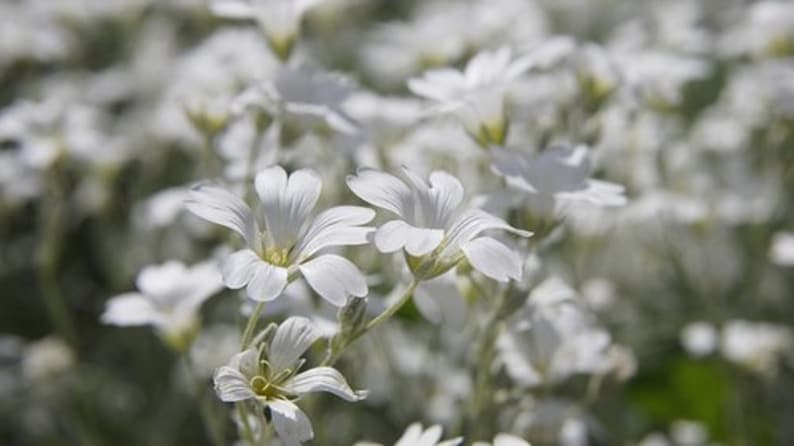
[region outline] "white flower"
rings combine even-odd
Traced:
[[[219,368],[214,375],[215,390],[219,398],[227,403],[254,399],[270,410],[273,426],[284,446],[296,446],[313,438],[311,422],[306,415],[294,402],[307,393],[318,392],[328,392],[353,403],[366,397],[366,392],[352,390],[344,378],[337,370],[330,367],[317,367],[298,373],[303,362],[300,358],[320,336],[308,319],[300,317],[290,317],[278,326],[271,340],[257,349],[252,348],[235,355],[228,364]]]
[[[532,210],[541,213],[554,213],[557,201],[582,201],[601,206],[622,206],[627,202],[623,186],[613,183],[589,178],[591,167],[589,149],[582,145],[573,148],[566,145],[555,145],[539,153],[505,149],[497,147],[491,148],[492,168],[498,174],[505,177],[509,185],[528,193]]]
[[[681,332],[681,343],[689,354],[696,357],[702,357],[710,354],[716,349],[718,342],[718,333],[715,327],[711,324],[706,322],[699,321],[687,324]]]
[[[269,301],[278,297],[287,285],[289,276],[301,274],[311,288],[333,305],[342,306],[350,295],[362,297],[367,294],[368,288],[363,275],[353,263],[337,254],[320,254],[325,248],[365,244],[372,228],[357,226],[369,222],[375,215],[371,209],[354,206],[339,206],[330,208],[311,218],[310,214],[318,199],[323,184],[317,173],[309,169],[298,170],[289,175],[278,165],[261,171],[255,178],[255,187],[264,211],[264,231],[260,232],[260,226],[250,208],[238,197],[223,189],[210,186],[201,186],[190,193],[191,197],[186,203],[189,210],[204,219],[231,229],[244,237],[248,247],[230,255],[222,267],[223,279],[226,286],[233,289],[246,287],[247,297],[260,301]]]
[[[776,369],[776,363],[780,355],[791,349],[794,344],[791,330],[787,327],[765,322],[754,322],[742,320],[731,320],[722,328],[721,351],[726,359],[760,373],[774,373]]]
[[[443,431],[441,425],[434,425],[424,430],[419,422],[411,424],[393,446],[456,446],[461,445],[464,440],[460,437],[444,441],[441,441]],[[358,442],[354,446],[383,446],[377,443],[364,442]]]
[[[524,440],[519,437],[509,434],[504,433],[500,433],[495,436],[493,443],[491,444],[484,442],[476,442],[472,445],[474,446],[531,446],[528,442]]]
[[[253,85],[238,96],[234,107],[238,109],[258,107],[302,129],[316,127],[318,121],[335,131],[348,134],[355,133],[358,129],[357,125],[345,112],[342,107],[354,91],[352,82],[338,74],[315,71],[305,68],[281,67],[272,81]]]
[[[409,183],[394,176],[374,169],[362,168],[354,175],[347,176],[347,184],[356,195],[365,201],[392,213],[399,217],[380,226],[374,234],[374,243],[378,250],[387,253],[403,250],[414,275],[421,279],[428,279],[442,274],[455,266],[465,258],[477,270],[487,276],[501,282],[506,282],[511,278],[517,280],[521,279],[522,261],[518,254],[494,238],[479,235],[484,231],[492,229],[505,230],[524,237],[532,236],[530,232],[514,228],[501,219],[479,209],[460,210],[464,195],[463,186],[455,177],[441,170],[430,173],[429,184],[406,168],[402,169]]]
[[[542,383],[552,383],[561,381],[574,374],[583,373],[593,374],[606,372],[610,364],[609,352],[610,338],[609,333],[596,325],[593,317],[577,304],[575,291],[558,278],[549,278],[534,290],[529,297],[525,315],[521,314],[508,326],[508,330],[501,335],[497,344],[508,375],[521,385],[532,386]]]
[[[21,363],[21,368],[22,376],[32,383],[41,383],[52,382],[54,378],[71,368],[75,363],[75,353],[65,342],[58,338],[52,337],[48,337],[28,344],[25,348]]]
[[[125,293],[112,298],[107,302],[105,310],[101,317],[103,323],[120,326],[152,325],[169,342],[181,348],[192,336],[199,317],[199,308],[203,302],[222,288],[221,275],[213,261],[207,261],[188,267],[178,261],[169,261],[163,264],[147,266],[137,275],[136,284],[139,292]]]
[[[773,237],[772,246],[770,253],[770,257],[773,263],[783,266],[794,266],[794,233],[784,233],[782,232],[777,234]]]
[[[570,38],[553,38],[516,59],[509,47],[493,51],[482,51],[470,59],[463,71],[450,68],[435,69],[428,71],[420,78],[413,78],[408,81],[409,88],[415,94],[429,99],[437,103],[437,112],[452,113],[460,119],[469,134],[482,145],[495,144],[500,145],[504,143],[507,134],[508,120],[505,114],[505,91],[524,73],[532,67],[545,67],[554,63],[566,55],[574,46]]]
[[[269,44],[273,50],[282,60],[286,60],[289,56],[300,31],[301,20],[305,13],[322,0],[214,0],[211,6],[213,13],[219,16],[235,19],[254,19],[262,29],[266,36]]]
[[[435,69],[427,72],[420,78],[412,78],[407,83],[413,93],[437,102],[439,112],[454,113],[463,123],[467,131],[474,139],[483,144],[502,144],[505,138],[508,124],[504,112],[504,90],[521,74],[529,68],[525,59],[513,60],[510,48],[503,48],[497,51],[484,51],[479,53],[470,60],[463,71],[450,68]]]

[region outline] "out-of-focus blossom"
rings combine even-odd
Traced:
[[[765,322],[753,322],[742,320],[732,320],[723,326],[720,346],[722,355],[730,361],[762,374],[774,374],[777,369],[777,363],[783,354],[789,354],[793,344],[790,328]]]
[[[462,444],[463,438],[458,438],[442,441],[443,428],[439,425],[434,425],[424,429],[420,423],[413,423],[406,429],[404,433],[393,446],[457,446]],[[381,444],[368,442],[358,442],[354,446],[382,446]]]
[[[770,252],[770,259],[775,263],[782,266],[794,266],[794,233],[781,232],[775,235],[772,241],[772,244]]]
[[[427,72],[420,78],[409,79],[408,85],[412,92],[437,103],[437,112],[452,113],[460,119],[469,134],[482,145],[503,144],[507,135],[508,118],[505,114],[505,92],[518,77],[534,66],[548,64],[565,53],[570,44],[566,38],[561,41],[552,40],[539,49],[517,58],[509,48],[479,53],[470,60],[463,71],[448,68],[436,69]]]
[[[475,442],[472,446],[531,446],[528,442],[521,438],[517,436],[509,434],[504,433],[500,433],[495,436],[492,443],[480,442]]]
[[[354,91],[352,83],[340,75],[313,71],[306,68],[296,68],[282,67],[276,74],[274,80],[260,84],[256,84],[241,94],[235,101],[235,107],[242,108],[259,107],[265,112],[301,129],[317,127],[317,121],[336,131],[349,134],[357,131],[357,126],[343,109],[343,104]]]
[[[75,353],[65,342],[57,338],[49,337],[31,343],[25,347],[23,354],[21,366],[23,377],[33,383],[38,383],[45,382],[54,378],[60,374],[66,371],[74,365],[76,361]]]
[[[621,206],[627,203],[623,186],[606,181],[589,178],[591,169],[590,150],[585,146],[572,147],[565,145],[557,145],[538,153],[493,147],[490,151],[492,156],[492,167],[496,173],[505,177],[510,185],[519,189],[527,195],[529,210],[543,216],[553,216],[558,209],[558,202],[575,201],[582,201],[601,206]]]
[[[716,328],[711,323],[699,321],[687,324],[681,332],[681,343],[689,354],[698,357],[706,356],[715,351],[718,346],[719,338],[719,334]]]
[[[282,60],[287,60],[299,35],[303,15],[323,0],[213,0],[211,7],[212,11],[219,16],[235,19],[254,19],[262,29],[273,52]]]
[[[506,332],[500,336],[498,345],[502,360],[510,377],[522,386],[533,386],[543,383],[556,383],[578,373],[600,374],[607,371],[609,365],[608,350],[611,341],[608,332],[596,325],[592,317],[577,304],[575,292],[566,284],[556,277],[545,281],[533,290],[523,311],[514,317]]]
[[[199,318],[199,309],[203,302],[222,288],[221,275],[214,261],[206,261],[189,267],[178,261],[170,261],[163,264],[148,266],[141,270],[136,280],[138,292],[125,293],[112,298],[106,304],[106,308],[100,319],[107,324],[123,326],[152,325],[170,345],[179,350],[187,348],[195,335]]]

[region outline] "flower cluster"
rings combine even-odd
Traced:
[[[794,377],[794,280],[794,4],[785,1],[477,0],[366,1],[356,0],[61,0],[8,1],[0,5],[0,281],[6,300],[0,346],[0,428],[13,444],[155,444],[322,445],[497,446],[624,444],[794,444],[785,415],[794,412],[794,399],[785,392]]]

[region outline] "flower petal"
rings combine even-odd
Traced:
[[[371,209],[357,206],[337,206],[324,211],[315,218],[294,250],[298,258],[308,258],[325,247],[358,245],[367,243],[367,235],[373,232],[373,228],[356,226],[370,222],[376,213]]]
[[[214,0],[210,7],[212,13],[217,16],[234,19],[247,19],[255,17],[255,12],[252,6],[247,2],[239,0]]]
[[[208,260],[191,266],[186,272],[185,280],[189,283],[185,283],[186,293],[184,299],[178,304],[188,308],[197,308],[211,296],[220,290],[223,286],[222,275],[215,260]]]
[[[125,293],[112,298],[106,303],[105,310],[101,317],[101,321],[106,324],[121,326],[152,325],[160,324],[163,320],[163,316],[152,304],[150,300],[140,293]]]
[[[319,197],[322,187],[322,183],[318,174],[310,169],[297,170],[288,176],[283,168],[279,166],[274,166],[265,169],[258,173],[255,180],[255,187],[263,205],[268,234],[279,247],[289,247],[293,245],[309,214],[314,207]]]
[[[320,336],[318,332],[311,321],[304,317],[293,316],[287,319],[278,326],[271,342],[268,354],[268,359],[273,370],[273,373],[277,373],[288,368],[293,365]]]
[[[531,446],[528,442],[516,436],[504,433],[500,433],[495,436],[493,446]]]
[[[232,357],[227,365],[240,372],[245,377],[250,377],[255,376],[258,372],[259,365],[258,364],[258,351],[254,348],[250,348],[242,352],[236,354]]]
[[[414,212],[414,199],[410,189],[403,181],[392,175],[371,168],[360,168],[355,175],[348,175],[347,180],[347,185],[354,194],[366,202],[394,213],[404,219],[412,220]]]
[[[462,246],[462,250],[473,267],[483,274],[500,282],[507,282],[511,278],[516,280],[520,280],[522,275],[522,260],[515,252],[500,242],[490,237],[480,237],[470,241]]]
[[[244,249],[231,254],[225,260],[222,267],[222,271],[223,281],[226,286],[232,289],[237,289],[241,288],[250,282],[256,270],[256,266],[262,261],[254,252],[249,249]]]
[[[301,443],[312,439],[314,435],[310,420],[296,405],[289,401],[283,400],[268,401],[267,405],[270,409],[274,428],[284,446],[300,446]]]
[[[144,294],[153,298],[166,300],[169,297],[180,293],[184,284],[179,280],[186,276],[187,272],[186,266],[182,262],[172,260],[161,264],[150,265],[145,267],[141,270],[136,278],[136,287]]]
[[[421,220],[418,216],[415,223],[422,226],[432,228],[442,228],[446,226],[449,219],[460,204],[463,198],[464,192],[463,186],[457,178],[443,171],[435,171],[431,173],[429,186],[423,179],[404,166],[402,171],[409,180],[418,196],[421,209]]]
[[[349,296],[363,297],[367,295],[368,289],[364,276],[352,262],[340,256],[332,254],[326,254],[299,265],[300,270],[308,284],[322,297],[332,304],[338,307],[344,306]]]
[[[313,392],[328,392],[348,401],[355,402],[363,399],[367,396],[367,391],[356,391],[352,390],[343,376],[336,369],[329,367],[316,367],[296,375],[287,385],[288,390],[298,395]]]
[[[199,186],[190,192],[189,198],[185,203],[187,209],[198,216],[213,223],[221,225],[233,230],[243,236],[249,246],[255,247],[259,233],[259,229],[249,207],[237,196],[223,189],[212,186]]]
[[[269,301],[278,297],[287,285],[288,272],[286,268],[278,267],[260,260],[254,265],[254,270],[246,289],[247,296],[251,299],[258,301]]]
[[[518,229],[511,226],[503,220],[480,209],[470,209],[463,212],[451,225],[447,232],[447,245],[442,254],[443,256],[453,255],[460,249],[462,245],[486,230],[495,229],[505,230],[523,237],[530,237],[532,232]]]
[[[386,223],[376,230],[374,240],[376,246],[378,250],[384,253],[388,253],[397,251],[403,248],[410,254],[414,256],[420,256],[428,253],[434,250],[441,242],[444,238],[444,231],[440,229],[435,229],[417,228],[401,220],[394,220]]]
[[[233,402],[240,401],[252,398],[256,396],[249,384],[248,379],[238,370],[229,366],[222,366],[215,371],[213,378],[215,390],[219,398],[225,402]]]

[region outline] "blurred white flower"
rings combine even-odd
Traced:
[[[65,342],[60,339],[52,337],[48,337],[29,344],[24,348],[21,365],[22,373],[23,377],[33,383],[41,383],[51,379],[62,373],[72,367],[76,361],[75,353]]]
[[[532,59],[524,58],[514,59],[510,48],[503,48],[497,51],[484,51],[479,53],[470,60],[463,71],[450,68],[435,69],[427,72],[420,78],[409,79],[408,85],[413,93],[436,102],[438,112],[455,114],[461,121],[469,134],[482,145],[495,144],[502,145],[507,135],[508,119],[505,115],[504,94],[509,85],[530,67]]]
[[[374,244],[380,252],[389,253],[403,250],[413,273],[420,279],[428,279],[442,274],[457,265],[465,258],[479,272],[500,282],[506,282],[510,279],[521,280],[522,259],[515,251],[491,237],[479,236],[483,231],[494,229],[508,231],[523,237],[532,236],[530,232],[514,228],[501,219],[479,209],[461,209],[464,193],[463,186],[457,178],[443,171],[435,171],[430,174],[429,183],[407,168],[402,168],[408,183],[390,174],[373,169],[361,168],[356,175],[347,176],[347,185],[360,199],[395,214],[398,218],[381,225],[374,234]]]
[[[219,16],[235,19],[254,19],[263,30],[270,46],[276,55],[283,60],[288,60],[300,31],[301,21],[307,11],[323,0],[213,0],[211,7],[213,13]]]
[[[228,364],[219,368],[214,375],[215,390],[219,398],[227,403],[254,399],[270,410],[273,426],[284,446],[296,446],[313,438],[314,434],[309,418],[294,402],[306,394],[314,392],[328,392],[353,403],[366,397],[366,391],[353,391],[340,373],[331,367],[316,367],[298,373],[303,363],[301,356],[320,337],[309,320],[301,317],[290,317],[279,325],[269,342],[242,352],[232,357]]]
[[[670,430],[670,435],[677,446],[701,446],[707,444],[708,440],[708,432],[705,426],[700,422],[689,420],[677,420],[672,423]]]
[[[627,203],[623,186],[610,182],[589,178],[591,169],[590,148],[581,145],[574,148],[567,145],[556,145],[538,153],[493,147],[490,151],[492,158],[492,168],[498,174],[505,177],[508,184],[528,194],[529,206],[532,211],[545,216],[556,213],[558,201],[582,201],[601,206],[621,206]]]
[[[150,325],[156,328],[160,335],[173,346],[179,349],[185,348],[191,341],[199,320],[199,309],[203,302],[222,288],[221,275],[214,261],[206,261],[189,267],[178,261],[169,261],[163,264],[147,266],[137,275],[136,284],[139,291],[121,294],[108,300],[104,312],[101,316],[102,323],[120,326]]]
[[[517,436],[509,434],[503,433],[498,433],[494,438],[493,443],[481,442],[475,442],[472,446],[531,446],[528,442],[521,438]]]
[[[240,198],[221,188],[210,186],[200,186],[191,192],[190,198],[186,203],[189,210],[200,217],[233,230],[245,238],[247,247],[230,255],[222,266],[223,279],[227,287],[234,289],[246,287],[247,296],[253,300],[270,301],[280,296],[292,275],[300,274],[319,295],[335,306],[343,306],[350,295],[361,297],[367,295],[368,289],[364,276],[352,262],[336,254],[320,254],[325,248],[365,244],[372,228],[359,226],[370,221],[375,213],[371,209],[354,206],[340,206],[329,208],[312,218],[310,214],[320,195],[322,184],[319,174],[309,169],[300,169],[288,175],[282,167],[274,166],[257,173],[255,187],[264,211],[264,232],[260,227],[252,211]]]
[[[522,386],[533,386],[543,383],[555,383],[577,373],[596,374],[606,372],[610,365],[609,348],[611,340],[608,332],[596,325],[593,317],[577,303],[575,292],[558,278],[549,278],[533,290],[523,310],[513,318],[506,331],[501,334],[497,344],[508,375]]]
[[[722,327],[721,351],[725,358],[749,369],[762,374],[774,374],[777,369],[777,360],[785,353],[790,353],[793,343],[791,330],[787,327],[765,322],[753,322],[742,320],[731,320]]]
[[[697,322],[692,322],[686,325],[681,332],[681,343],[689,354],[693,356],[700,357],[711,354],[718,347],[718,333],[715,327],[711,324],[706,322],[699,321]]]
[[[770,251],[770,257],[773,263],[783,266],[794,266],[794,233],[782,232],[777,234],[773,237],[771,250]]]
[[[338,74],[315,71],[305,68],[280,67],[272,81],[254,84],[238,96],[234,105],[235,109],[260,108],[265,112],[275,116],[301,129],[316,127],[318,121],[338,132],[349,134],[355,133],[358,129],[357,125],[341,107],[354,91],[352,82]]]
[[[441,425],[433,425],[424,430],[421,424],[417,422],[412,424],[407,428],[402,436],[397,441],[393,446],[457,446],[462,444],[463,439],[459,437],[451,440],[441,441],[443,431]],[[368,442],[358,442],[353,446],[382,446],[381,444]]]

